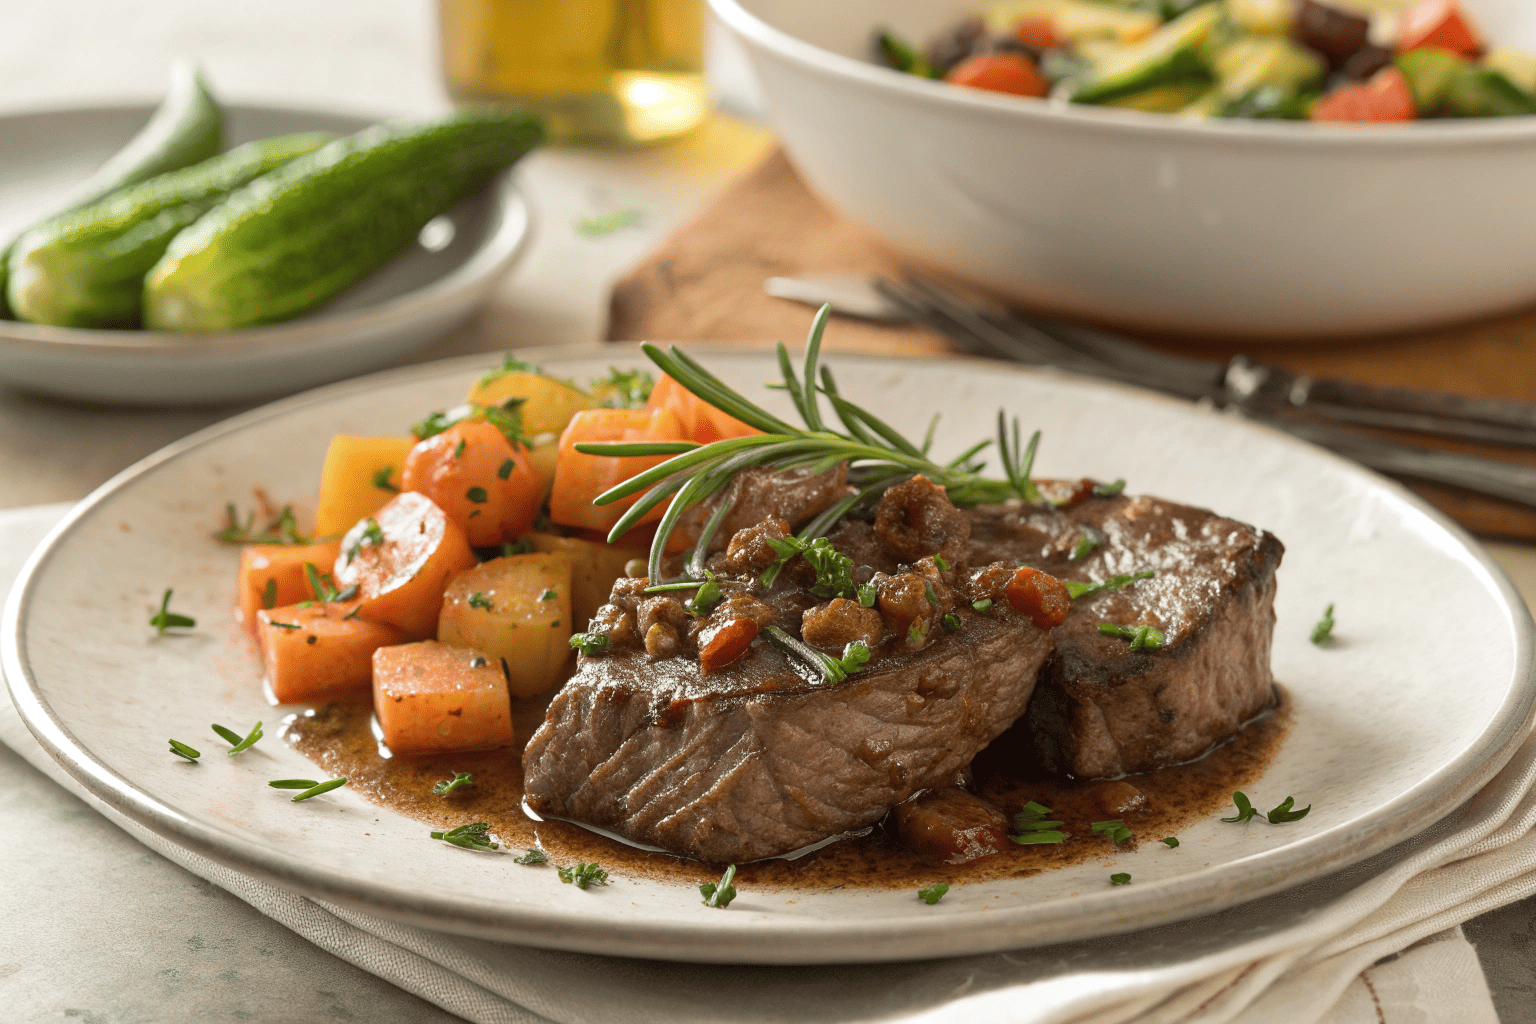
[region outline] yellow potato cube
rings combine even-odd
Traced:
[[[511,371],[488,374],[469,392],[469,402],[485,405],[500,405],[509,399],[518,398],[525,400],[519,409],[525,436],[533,440],[545,433],[559,434],[576,412],[596,407],[590,397],[569,384],[541,374]]]
[[[614,582],[625,575],[625,563],[645,554],[636,550],[578,537],[564,537],[556,534],[534,531],[525,536],[537,552],[565,552],[572,559],[571,600],[573,632],[583,632],[599,607],[608,602]]]
[[[415,442],[406,438],[371,438],[336,435],[331,442],[322,468],[315,534],[321,537],[343,534],[362,519],[372,515],[385,505],[399,490],[404,462]]]
[[[447,586],[439,619],[438,638],[442,643],[477,650],[494,660],[505,659],[509,688],[513,695],[526,698],[548,690],[563,680],[571,658],[572,611],[571,606],[572,559],[565,551],[505,556],[484,562],[453,577]]]

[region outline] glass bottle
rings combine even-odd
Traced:
[[[439,0],[443,72],[449,94],[458,102],[497,102],[544,115],[552,142],[617,145],[650,143],[681,135],[698,125],[708,113],[709,97],[703,74],[703,0]]]

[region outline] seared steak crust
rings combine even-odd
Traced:
[[[1087,497],[1068,509],[1044,512],[1013,504],[973,509],[972,553],[1025,560],[1063,579],[1095,581],[1151,569],[1157,577],[1076,600],[1066,622],[1052,633],[1056,649],[1043,669],[1025,720],[1003,740],[1051,771],[1083,778],[1109,778],[1190,760],[1234,735],[1242,724],[1272,705],[1274,698],[1270,661],[1276,571],[1284,548],[1273,535],[1214,513],[1150,497]],[[1126,641],[1100,634],[1098,625],[1151,625],[1166,635],[1163,648],[1150,652],[1132,651]],[[1070,557],[1080,538],[1093,530],[1103,538],[1090,554],[1075,560]]]
[[[577,675],[558,693],[523,755],[528,805],[540,814],[588,823],[630,838],[705,861],[742,862],[780,854],[874,824],[894,805],[925,789],[947,783],[1022,713],[1050,648],[1049,636],[1021,615],[1006,611],[990,616],[967,614],[963,631],[914,653],[889,655],[837,686],[811,682],[776,649],[758,641],[729,672],[700,677],[697,662],[684,657],[652,660],[636,649],[582,660]]]

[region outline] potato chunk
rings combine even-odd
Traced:
[[[514,735],[506,680],[498,662],[477,652],[430,641],[380,648],[373,653],[374,708],[388,748],[398,754],[459,751],[503,746],[512,742]]]
[[[238,583],[238,605],[245,628],[254,632],[257,628],[257,612],[264,608],[291,605],[315,597],[304,570],[305,562],[313,563],[319,572],[328,572],[339,552],[339,540],[309,545],[248,545],[242,549]]]
[[[433,637],[447,579],[476,562],[464,533],[428,497],[408,491],[393,498],[376,515],[359,522],[344,536],[332,571],[338,591],[357,584],[364,617],[397,626],[412,640]]]
[[[363,518],[374,514],[400,490],[403,467],[414,442],[410,439],[336,436],[331,440],[322,468],[316,519],[316,535],[321,536],[342,534]]]
[[[524,400],[518,409],[525,435],[532,439],[544,434],[561,432],[576,412],[596,407],[591,398],[569,384],[541,374],[514,371],[490,374],[472,388],[468,396],[470,402],[482,405],[500,405],[512,398]]]
[[[400,643],[404,636],[395,627],[365,620],[358,615],[348,618],[356,608],[356,604],[314,604],[307,607],[290,606],[258,610],[254,621],[272,695],[279,703],[311,702],[337,693],[368,688],[372,675],[372,655],[377,648]]]
[[[566,552],[572,560],[571,595],[571,619],[573,632],[583,631],[599,607],[607,603],[615,581],[625,575],[625,566],[628,561],[645,555],[632,548],[610,545],[603,541],[577,537],[563,537],[556,534],[535,531],[527,534],[526,538],[537,552]]]
[[[455,576],[446,589],[438,624],[438,637],[444,644],[473,648],[496,660],[505,659],[510,692],[522,698],[550,690],[563,679],[570,659],[572,561],[564,551],[507,556],[488,561]]]

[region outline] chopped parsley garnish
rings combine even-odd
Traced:
[[[914,621],[908,628],[906,641],[909,646],[916,647],[924,643],[930,630],[931,623],[928,619]]]
[[[287,623],[274,620],[269,620],[267,625],[278,628],[292,630],[297,630],[303,628],[299,623]]]
[[[456,446],[455,446],[453,454],[455,459],[460,458],[463,454],[466,448],[467,443],[466,439],[461,438]]]
[[[736,866],[732,863],[725,871],[719,883],[708,882],[700,885],[699,890],[703,898],[702,903],[707,907],[725,909],[737,895],[737,889],[732,885],[736,872]]]
[[[393,472],[393,465],[385,465],[375,472],[370,480],[375,488],[391,493],[399,493],[400,488],[392,483],[390,478]]]
[[[541,602],[556,600],[558,596],[557,592],[553,589],[545,589],[540,595],[538,599]]]
[[[169,739],[169,752],[184,759],[189,762],[194,762],[201,756],[200,752],[188,745],[174,739]]]
[[[360,603],[343,617],[343,621],[351,620],[358,617],[362,609],[362,604]]]
[[[317,635],[311,634],[306,639],[307,644],[314,645],[318,643],[318,639]]]
[[[445,795],[457,789],[474,786],[472,774],[468,773],[455,771],[453,779],[439,781],[434,785],[432,790],[435,795]]]
[[[1332,640],[1332,633],[1335,626],[1334,613],[1334,604],[1330,603],[1326,608],[1321,619],[1315,624],[1311,631],[1310,638],[1311,642],[1316,645],[1323,645]]]
[[[283,779],[269,781],[268,785],[272,788],[294,790],[292,789],[307,790],[319,785],[318,781],[303,779]]]
[[[863,607],[873,607],[877,601],[878,595],[877,589],[873,583],[865,583],[857,587],[858,602]]]
[[[637,226],[644,218],[644,212],[636,208],[621,208],[582,218],[577,219],[574,225],[577,232],[586,237],[602,237],[631,226]]]
[[[364,546],[371,545],[377,546],[383,544],[385,540],[385,536],[380,525],[374,517],[368,517],[363,520],[363,530],[356,541],[347,549],[347,565],[351,563]]]
[[[255,512],[250,512],[244,522],[240,521],[235,506],[231,503],[226,503],[227,527],[215,534],[216,539],[226,543],[266,545],[299,545],[311,543],[313,539],[299,533],[291,505],[285,505],[273,519],[259,531],[255,530]]]
[[[611,639],[603,634],[588,632],[573,634],[569,641],[570,646],[578,650],[581,654],[590,656],[603,653],[608,650],[611,645]]]
[[[250,748],[263,737],[262,722],[258,721],[252,730],[243,738],[232,730],[218,724],[212,724],[212,730],[227,742],[232,743],[232,748],[227,752],[231,757]]]
[[[292,797],[292,802],[300,802],[332,791],[345,785],[349,780],[345,777],[340,777],[315,785]]]
[[[1272,824],[1288,823],[1300,820],[1310,812],[1310,805],[1297,811],[1293,809],[1295,801],[1293,797],[1287,796],[1281,804],[1267,813],[1267,820]]]
[[[520,407],[526,402],[526,398],[509,398],[500,405],[481,407],[480,414],[484,420],[494,426],[514,448],[519,447],[532,448],[531,440],[523,435],[523,424]]]
[[[1083,559],[1100,545],[1106,542],[1107,538],[1103,533],[1091,527],[1083,526],[1069,557],[1073,561]]]
[[[515,469],[516,465],[514,460],[506,458],[497,470],[498,479],[507,480]]]
[[[950,613],[943,616],[940,620],[943,627],[952,632],[961,630],[963,625],[961,619],[955,613]]]
[[[493,603],[481,592],[473,592],[467,600],[467,604],[472,608],[488,610],[493,610]]]
[[[868,646],[861,640],[850,641],[845,647],[841,658],[835,658],[791,636],[777,625],[767,625],[762,634],[780,650],[821,673],[821,683],[826,684],[836,684],[845,681],[848,676],[861,670],[871,657]]]
[[[992,598],[985,598],[973,602],[972,606],[974,610],[980,613],[985,613],[990,610],[994,603]]]
[[[1162,839],[1159,841],[1170,848],[1176,848],[1181,844],[1177,837],[1170,836]]]
[[[514,373],[547,376],[539,365],[519,359],[508,353],[504,353],[502,363],[500,367],[483,375],[478,383],[478,387],[485,387],[503,376]],[[570,380],[550,377],[563,383],[574,384]]]
[[[1116,820],[1093,822],[1090,826],[1092,833],[1096,834],[1105,833],[1117,845],[1133,838],[1133,832],[1126,826],[1124,820]]]
[[[524,537],[514,542],[502,542],[502,556],[506,557],[517,554],[533,553],[535,549],[531,538]]]
[[[593,395],[605,407],[624,409],[636,409],[644,407],[650,396],[655,384],[655,379],[650,373],[643,370],[620,370],[610,366],[610,374],[606,377],[591,380],[590,385]]]
[[[925,582],[925,597],[929,605],[936,607],[939,603],[937,596],[931,584]]]
[[[1235,816],[1219,819],[1225,822],[1246,824],[1254,818],[1259,812],[1252,805],[1248,797],[1240,791],[1233,793],[1232,799],[1237,811]]]
[[[334,588],[334,578],[329,574],[321,573],[313,562],[305,562],[305,571],[306,577],[317,600],[326,603],[344,602],[353,599],[359,591],[358,585],[354,584],[339,591]]]
[[[195,627],[196,621],[191,617],[171,612],[168,606],[173,593],[172,589],[168,588],[164,592],[159,611],[150,618],[149,624],[157,629],[157,635],[163,636],[168,628],[186,628]]]
[[[916,895],[928,905],[936,905],[949,890],[948,884],[941,882],[919,890]]]
[[[527,866],[533,866],[545,864],[548,860],[547,856],[543,851],[536,848],[528,848],[525,854],[519,857],[513,858],[513,862]]]
[[[690,613],[696,617],[700,617],[708,613],[722,598],[722,589],[712,573],[707,573],[707,578],[686,606]]]
[[[430,837],[465,849],[487,851],[499,848],[499,844],[491,840],[489,834],[489,824],[485,822],[473,822],[444,831],[431,831]]]
[[[852,559],[838,551],[825,537],[818,537],[802,549],[801,554],[816,572],[816,581],[811,590],[813,594],[825,598],[853,596],[856,592],[851,574],[853,567]]]
[[[940,571],[947,571],[951,568],[950,564],[941,554],[935,553],[932,557],[935,564]]]
[[[1136,651],[1161,649],[1166,640],[1165,634],[1148,625],[1139,625],[1130,627],[1108,623],[1100,623],[1098,629],[1101,634],[1131,641],[1129,649]]]
[[[1070,597],[1076,599],[1108,590],[1118,590],[1136,581],[1152,578],[1157,574],[1152,569],[1130,574],[1118,574],[1100,582],[1063,581]]]
[[[466,498],[471,502],[479,504],[485,504],[488,500],[488,493],[484,488],[477,486],[472,486],[466,490]]]
[[[411,426],[410,430],[413,436],[419,441],[442,433],[469,413],[467,408],[453,410],[456,415],[435,410],[421,421]]]
[[[584,890],[595,885],[607,885],[608,873],[600,868],[598,864],[581,862],[573,866],[557,868],[560,880],[564,883],[573,883],[580,889]]]
[[[269,577],[267,580],[262,593],[262,602],[263,608],[270,610],[276,606],[278,594],[277,582],[275,578]]]
[[[1131,874],[1122,872],[1113,874],[1110,877],[1111,884],[1114,886],[1129,884],[1132,878]]]
[[[1115,496],[1123,492],[1126,486],[1126,481],[1122,478],[1107,484],[1100,483],[1095,485],[1093,489],[1093,495],[1101,497],[1106,497]]]
[[[1013,827],[1019,834],[1010,836],[1011,841],[1020,845],[1060,844],[1068,837],[1059,830],[1063,822],[1058,820],[1046,820],[1054,811],[1034,801],[1030,801],[1013,817]]]

